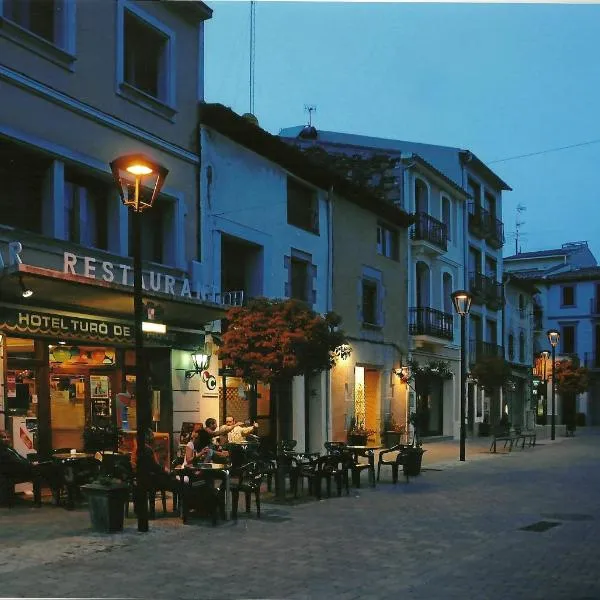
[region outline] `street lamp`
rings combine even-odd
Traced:
[[[556,391],[555,373],[556,355],[556,347],[560,339],[560,332],[554,329],[552,329],[547,331],[547,336],[552,349],[552,403],[551,426],[551,440],[555,440],[555,421],[556,403],[555,399]]]
[[[542,365],[542,374],[543,390],[543,394],[544,426],[546,422],[547,402],[547,362],[551,354],[547,351],[541,351],[541,357],[543,362]]]
[[[457,314],[461,316],[461,382],[460,405],[460,450],[459,461],[465,461],[465,450],[466,428],[465,422],[466,388],[467,376],[465,343],[466,333],[466,317],[469,313],[472,300],[472,295],[467,291],[461,289],[450,294]]]
[[[109,164],[123,204],[129,208],[132,221],[133,241],[134,309],[136,365],[137,458],[136,506],[139,532],[148,532],[148,509],[147,492],[149,485],[149,466],[144,452],[147,432],[151,427],[151,407],[148,392],[148,379],[144,361],[143,342],[143,332],[144,310],[142,295],[141,219],[142,211],[151,208],[162,188],[168,173],[167,169],[142,154],[131,154],[117,158]]]

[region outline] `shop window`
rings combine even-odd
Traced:
[[[95,182],[66,178],[64,186],[65,231],[68,240],[85,246],[103,249],[107,249],[107,228],[108,224],[107,205],[108,190]]]
[[[36,233],[42,233],[42,214],[44,181],[47,175],[50,164],[49,160],[16,144],[0,139],[0,179],[2,183],[0,187],[0,223],[14,228]]]
[[[291,177],[287,177],[287,220],[288,224],[298,227],[310,232],[317,234],[319,233],[319,221],[318,200],[316,191]]]

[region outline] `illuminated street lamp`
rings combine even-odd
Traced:
[[[556,359],[556,346],[558,345],[560,338],[560,332],[554,329],[552,329],[547,331],[547,336],[552,349],[552,403],[551,426],[551,440],[555,440],[555,422],[556,402],[555,398],[556,394],[555,369]]]
[[[134,309],[135,333],[136,371],[137,447],[136,506],[139,532],[148,532],[148,507],[149,469],[145,449],[147,431],[151,428],[151,407],[148,392],[148,379],[144,361],[143,338],[144,307],[142,297],[141,217],[143,211],[152,207],[162,188],[168,173],[167,169],[142,154],[131,154],[117,158],[109,164],[123,204],[129,208],[132,221],[133,241]]]
[[[468,291],[462,290],[457,290],[450,295],[456,311],[460,315],[461,321],[461,350],[460,354],[461,360],[461,373],[460,412],[460,448],[459,461],[465,461],[465,448],[466,432],[465,415],[467,374],[465,342],[466,334],[466,319],[470,310],[472,300],[472,296]]]

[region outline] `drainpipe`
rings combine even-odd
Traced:
[[[326,276],[326,310],[329,311],[333,310],[333,298],[332,283],[333,279],[332,275],[333,271],[333,223],[332,219],[333,207],[333,186],[330,186],[328,194],[326,206],[327,214],[328,242],[327,267]],[[330,418],[331,384],[331,375],[329,369],[325,373],[325,435],[326,441],[330,440],[331,427]]]
[[[198,262],[202,262],[202,225],[201,193],[202,185],[201,187],[202,165],[202,128],[201,124],[198,124],[197,136],[198,140],[198,164],[196,170],[196,183],[197,205],[197,231],[196,233],[197,239],[196,243]]]

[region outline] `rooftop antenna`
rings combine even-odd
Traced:
[[[249,60],[249,110],[251,114],[254,114],[254,99],[255,77],[255,24],[256,4],[255,0],[250,1],[250,37]]]
[[[312,113],[317,111],[317,106],[315,105],[310,105],[306,104],[304,105],[304,109],[308,114],[308,126],[311,127],[312,125]]]
[[[516,208],[517,213],[516,217],[515,226],[515,254],[519,254],[521,250],[519,242],[523,234],[521,234],[521,228],[525,223],[525,221],[521,220],[521,214],[526,211],[526,207],[522,204],[519,203]]]

